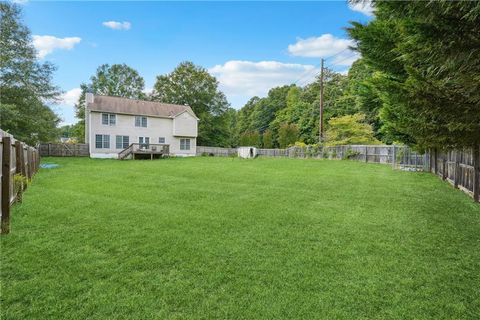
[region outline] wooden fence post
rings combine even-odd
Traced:
[[[32,155],[32,166],[33,174],[34,176],[37,171],[36,153],[37,151],[34,149],[33,148]]]
[[[16,174],[22,174],[23,153],[23,145],[20,141],[16,141],[15,144],[16,161],[16,165],[15,170]],[[17,195],[17,200],[18,202],[22,202],[22,194],[25,188],[25,187],[22,180],[20,188]]]
[[[454,158],[455,162],[454,169],[454,187],[457,188],[458,188],[459,181],[460,175],[460,166],[458,157],[458,153],[456,149],[454,152]]]
[[[27,150],[27,162],[28,172],[27,176],[30,181],[32,178],[32,159],[31,161],[32,155],[32,151],[30,147],[28,147]]]
[[[435,165],[434,161],[435,153],[435,149],[430,149],[428,152],[428,160],[430,163],[430,165],[429,172],[434,173],[435,173]]]
[[[434,174],[437,175],[438,175],[438,152],[437,148],[434,148],[434,155],[433,159],[434,165]]]
[[[396,147],[395,145],[391,146],[393,147],[392,156],[392,166],[395,170],[396,165],[395,167],[396,157]]]
[[[21,142],[20,141],[16,141],[15,144],[16,163],[15,169],[17,174],[21,174],[22,172],[22,163],[23,147]]]
[[[365,146],[365,162],[368,162],[368,146]]]
[[[11,142],[11,138],[7,136],[2,139],[3,146],[2,163],[2,187],[1,196],[2,200],[1,217],[1,234],[9,234],[10,206],[10,200],[11,166],[11,148],[12,150]]]
[[[480,202],[480,181],[479,183],[480,177],[480,145],[477,145],[473,147],[473,165],[474,169],[473,180],[473,197],[474,201],[479,202]]]
[[[448,151],[447,154],[442,157],[442,179],[445,180],[446,180],[448,175],[447,168],[447,163]]]
[[[25,164],[26,160],[25,151],[26,147],[22,142],[22,149],[21,147],[22,153],[22,157],[21,155],[22,163],[21,172],[24,177],[27,177],[27,168]]]

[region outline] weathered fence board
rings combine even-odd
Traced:
[[[82,144],[78,143],[74,144],[60,143],[42,143],[39,147],[39,152],[42,157],[52,156],[61,157],[78,157],[89,156],[89,148],[88,144]]]
[[[477,201],[480,201],[478,193],[480,182],[479,178],[480,170],[478,166],[480,156],[479,147],[475,148],[462,150],[440,151],[435,150],[431,152],[435,155],[435,159],[433,162],[435,166],[432,171],[432,172],[465,192],[471,196]]]
[[[25,190],[26,186],[24,179],[31,180],[34,174],[38,171],[40,158],[38,150],[23,143],[23,142],[15,140],[13,136],[1,130],[0,131],[0,161],[1,166],[0,201],[0,206],[1,234],[7,234],[10,230],[9,224],[10,218],[10,209],[12,204],[17,201],[21,201],[21,193]]]

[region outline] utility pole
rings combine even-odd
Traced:
[[[319,143],[322,144],[324,140],[323,116],[324,102],[324,60],[322,57],[321,62],[320,83],[320,107],[319,128]]]

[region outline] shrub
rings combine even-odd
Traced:
[[[360,152],[359,151],[355,151],[350,148],[345,152],[345,153],[343,157],[344,160],[351,159],[352,159],[358,156],[359,154],[360,156]]]

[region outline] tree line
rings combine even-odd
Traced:
[[[358,51],[362,58],[356,61],[345,75],[326,69],[324,83],[324,116],[326,127],[326,144],[346,144],[403,143],[421,148],[457,148],[477,146],[480,139],[480,3],[465,1],[431,1],[409,2],[374,1],[375,19],[365,24],[352,22],[347,31],[356,44],[352,49]],[[72,127],[62,128],[63,132],[82,141],[84,134],[84,94],[89,89],[95,93],[179,104],[189,104],[200,119],[198,145],[231,147],[246,145],[268,148],[283,147],[295,144],[317,144],[319,140],[319,79],[305,86],[289,85],[272,88],[265,97],[252,97],[239,111],[231,108],[216,79],[205,69],[190,62],[182,62],[171,73],[157,76],[153,92],[145,93],[145,81],[136,70],[124,64],[101,65],[86,83],[81,84],[82,94],[75,108],[79,122]],[[60,92],[50,81],[55,67],[48,63],[40,63],[36,60],[28,29],[20,23],[20,11],[16,5],[1,3],[1,68],[0,125],[27,142],[48,141],[58,134],[58,117],[45,105],[45,101],[58,99]]]
[[[448,149],[470,147],[478,148],[480,141],[480,1],[378,1],[374,0],[375,18],[366,24],[354,22],[346,29],[356,44],[352,49],[360,52],[362,58],[354,63],[346,76],[330,72],[327,76],[325,88],[326,143],[335,144],[362,143],[390,143],[399,142],[414,146],[419,149],[432,148]],[[272,89],[266,98],[253,98],[238,112],[236,122],[236,134],[240,143],[269,147],[274,146],[282,147],[296,141],[310,144],[318,141],[318,81],[303,87],[289,86]]]

